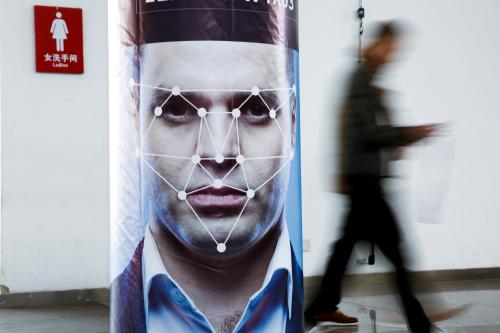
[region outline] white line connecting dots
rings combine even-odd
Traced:
[[[193,213],[198,221],[213,240],[216,246],[216,250],[221,254],[227,252],[227,243],[238,224],[249,202],[256,197],[257,193],[287,167],[294,157],[294,153],[277,119],[278,113],[291,98],[296,96],[296,88],[295,84],[290,88],[264,89],[253,87],[247,90],[213,89],[183,90],[179,87],[166,88],[137,83],[131,78],[129,85],[131,89],[137,86],[146,89],[157,89],[171,93],[162,104],[155,107],[153,111],[154,116],[142,138],[141,148],[138,154],[145,165],[174,191],[177,193],[178,200],[185,203]],[[196,152],[190,157],[143,152],[145,142],[149,135],[156,119],[163,116],[165,104],[174,96],[178,96],[195,109],[200,122],[199,127]],[[269,117],[277,127],[289,151],[289,155],[248,157],[241,154],[239,127],[239,120],[242,115],[242,109],[252,97],[259,97],[268,110]],[[217,241],[203,220],[187,200],[189,196],[210,188],[219,189],[226,187],[246,194],[247,199],[225,240],[221,242]],[[223,92],[248,93],[249,95],[240,106],[227,113],[231,115],[233,119],[220,149],[217,146],[207,119],[211,113],[204,108],[195,106],[183,93],[199,92]],[[182,190],[178,189],[149,163],[143,158],[146,156],[182,160],[191,160],[193,166]],[[268,160],[269,159],[284,159],[279,169],[260,185],[252,189],[249,184],[244,165],[246,161]],[[208,160],[220,164],[227,160],[235,160],[235,164],[222,179],[214,177],[201,163]],[[193,174],[196,168],[200,168],[212,181],[210,185],[187,192]],[[265,92],[275,92],[277,91],[290,91],[289,97],[275,108],[270,107],[260,93]],[[216,154],[212,157],[203,157],[199,155],[202,131],[205,126]],[[223,152],[234,126],[236,133],[238,148],[238,156],[224,156]],[[226,183],[226,179],[239,167],[246,185],[246,189],[237,188]]]

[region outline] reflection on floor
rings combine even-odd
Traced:
[[[444,308],[456,307],[466,304],[471,304],[468,308],[457,316],[438,323],[448,333],[500,333],[500,280],[481,281],[456,282],[433,286],[434,293],[423,293],[419,297],[429,313],[438,313]],[[109,310],[106,306],[94,304],[82,305],[11,309],[0,309],[0,333],[104,333],[109,332]],[[379,287],[372,295],[358,295],[344,298],[341,308],[346,313],[360,317],[360,325],[356,328],[325,327],[316,329],[313,333],[348,333],[352,332],[369,333],[404,333],[408,332],[395,297],[388,293],[382,293]],[[308,332],[312,327],[307,327]],[[435,292],[439,288],[440,292]]]
[[[457,316],[440,321],[436,321],[437,326],[447,333],[500,333],[500,281],[496,280],[482,281],[456,282],[434,287],[434,291],[439,287],[439,292],[430,292],[419,294],[419,297],[430,316],[443,317],[443,309],[459,309]],[[350,315],[357,316],[360,322],[359,327],[355,328],[341,327],[307,327],[307,332],[316,333],[348,333],[352,332],[369,333],[405,333],[410,332],[407,328],[396,295],[384,295],[345,297],[340,306],[341,310]]]

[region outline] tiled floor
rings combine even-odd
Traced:
[[[440,286],[434,286],[433,290],[439,288],[440,292],[426,293],[419,294],[419,298],[430,315],[441,313],[443,309],[459,308],[465,305],[466,309],[455,317],[435,323],[447,333],[500,333],[500,281],[490,280],[491,281],[450,283]],[[345,297],[339,307],[347,314],[359,317],[359,328],[322,327],[308,328],[308,332],[315,333],[346,333],[350,332],[371,333],[405,333],[409,332],[404,323],[404,319],[396,295],[385,295]]]
[[[468,309],[456,317],[439,323],[448,333],[500,333],[500,280],[476,282],[457,282],[439,286],[440,292],[422,294],[420,298],[429,309],[429,313],[434,313],[443,308],[455,307],[469,303]],[[0,333],[100,333],[109,332],[109,309],[102,305],[90,305],[8,309],[0,309]],[[395,296],[387,294],[381,294],[379,289],[371,296],[364,296],[346,297],[340,307],[347,313],[359,317],[360,323],[359,328],[343,328],[327,327],[314,329],[314,333],[346,333],[350,332],[371,333],[408,333]]]

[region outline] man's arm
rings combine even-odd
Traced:
[[[372,98],[367,94],[359,94],[351,99],[351,122],[350,126],[358,133],[357,137],[367,146],[373,148],[390,148],[407,146],[423,139],[431,135],[436,130],[436,126],[432,125],[410,126],[402,126],[380,125],[376,124],[374,113],[370,108],[375,107]]]

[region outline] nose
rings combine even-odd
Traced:
[[[214,177],[218,177],[229,169],[233,168],[236,163],[236,158],[239,153],[237,122],[236,118],[224,105],[216,105],[209,109],[202,121],[203,122],[200,137],[199,154],[203,161],[204,166],[208,168],[215,173]]]

